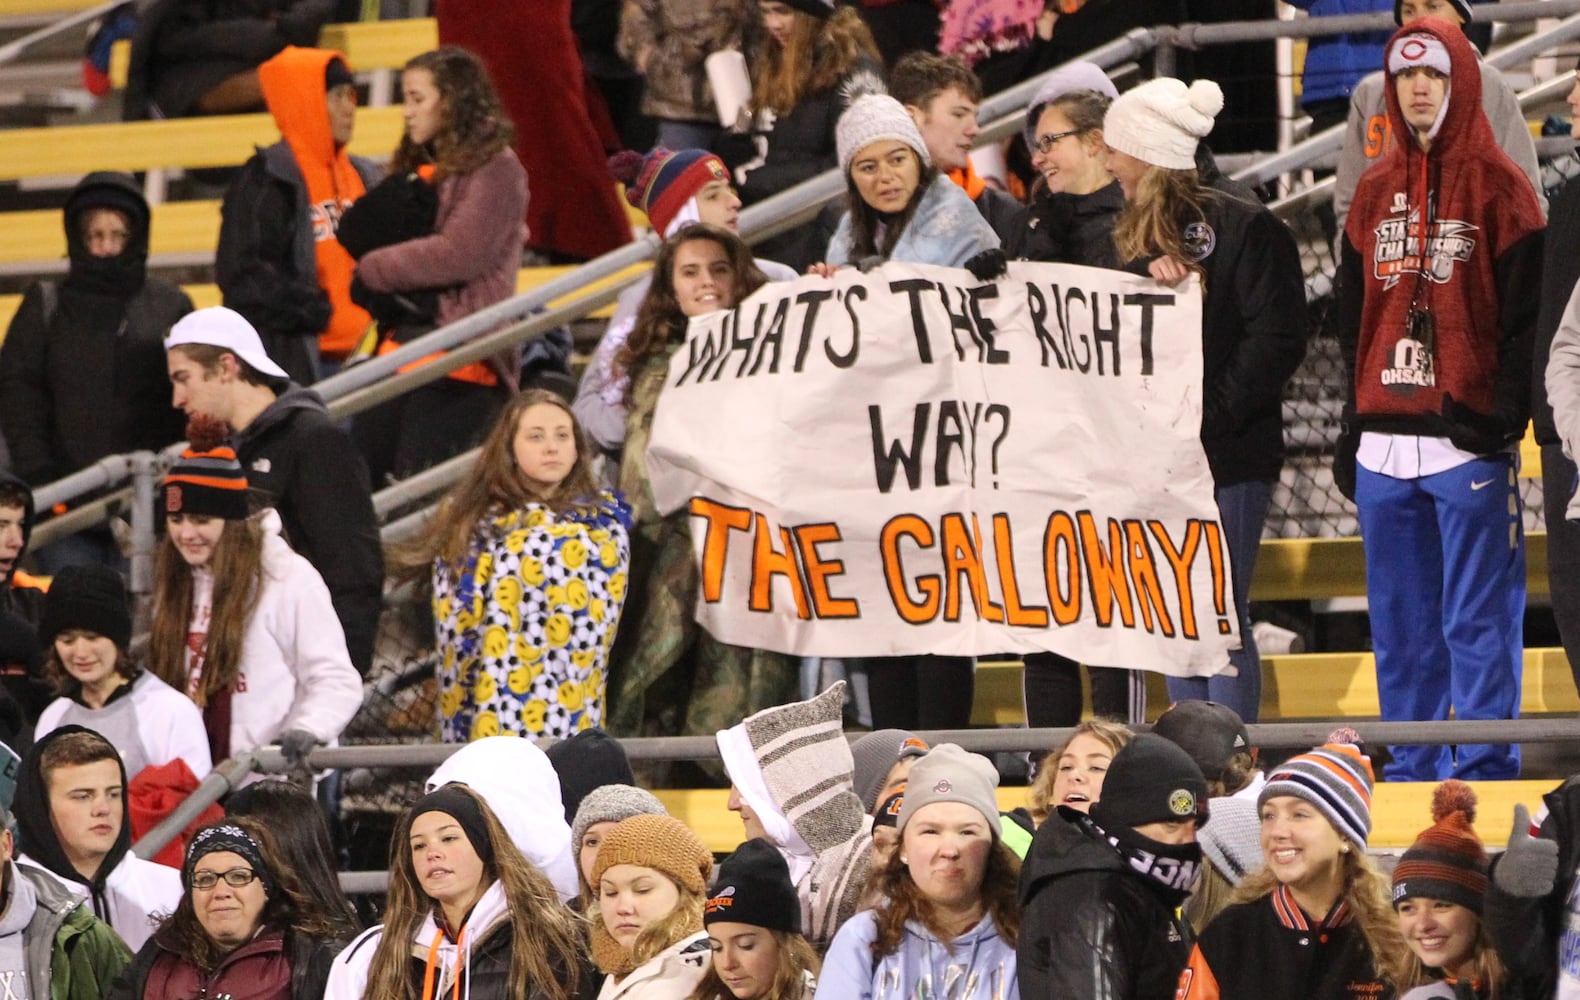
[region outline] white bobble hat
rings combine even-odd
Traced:
[[[923,166],[931,163],[926,143],[910,114],[896,99],[886,94],[866,94],[854,100],[841,116],[836,127],[836,144],[841,170],[848,175],[853,160],[860,150],[873,143],[886,140],[900,141],[916,152]]]
[[[1223,109],[1224,99],[1220,86],[1211,80],[1198,80],[1188,86],[1177,78],[1159,78],[1145,83],[1119,96],[1109,108],[1104,121],[1104,139],[1109,146],[1152,165],[1170,169],[1190,169],[1194,167],[1197,144],[1213,129],[1215,117]]]

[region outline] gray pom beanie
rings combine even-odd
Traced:
[[[1065,64],[1050,74],[1028,105],[1024,128],[1028,146],[1034,143],[1036,126],[1045,107],[1068,94],[1084,91],[1090,91],[1107,98],[1110,102],[1118,97],[1118,91],[1104,70],[1091,62],[1076,60]]]
[[[923,167],[932,164],[925,141],[910,114],[896,99],[886,94],[868,94],[857,98],[840,117],[836,126],[836,144],[842,172],[849,176],[852,161],[862,148],[879,141],[890,140],[904,143],[916,153]]]
[[[883,729],[867,733],[850,746],[854,762],[853,783],[865,811],[871,814],[878,804],[878,798],[888,774],[898,761],[924,756],[928,751],[928,745],[913,733],[898,729]]]
[[[1144,83],[1121,95],[1110,106],[1104,121],[1104,138],[1109,146],[1149,164],[1169,169],[1194,169],[1197,145],[1212,131],[1215,117],[1225,105],[1221,88],[1212,80],[1198,80],[1187,86],[1183,81],[1171,78],[1159,78]]]
[[[633,816],[648,814],[667,815],[667,811],[661,801],[648,791],[631,785],[609,784],[597,788],[584,797],[575,815],[571,832],[572,849],[579,854],[584,836],[590,826],[600,822],[612,821],[617,822]]]
[[[982,814],[994,841],[1000,840],[999,813],[995,791],[1000,777],[993,765],[986,757],[967,751],[955,744],[942,744],[933,748],[912,767],[897,825],[902,834],[907,823],[917,811],[928,805],[939,802],[953,802],[967,805]]]

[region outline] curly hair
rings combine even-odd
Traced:
[[[227,520],[207,567],[214,579],[210,620],[203,653],[202,687],[193,696],[200,708],[207,705],[209,699],[237,683],[246,626],[263,583],[263,531],[256,516],[245,520]],[[149,646],[150,670],[175,690],[187,692],[189,683],[186,655],[193,606],[193,569],[185,561],[167,532],[156,554]]]
[[[766,283],[766,277],[757,266],[747,245],[737,234],[725,229],[703,223],[691,223],[680,228],[661,247],[654,262],[652,283],[640,306],[631,332],[615,363],[627,372],[635,373],[648,358],[661,354],[672,344],[684,339],[688,318],[681,309],[674,287],[675,260],[681,246],[696,240],[710,240],[723,249],[732,273],[731,306],[735,305]],[[628,405],[635,385],[635,379],[627,390]]]
[[[1196,169],[1171,169],[1150,165],[1140,178],[1134,197],[1128,200],[1115,221],[1113,239],[1121,260],[1130,261],[1163,255],[1173,258],[1199,276],[1204,276],[1206,270],[1185,248],[1183,234],[1187,224],[1206,221],[1203,203],[1209,193],[1201,186]]]
[[[1402,991],[1409,981],[1409,965],[1406,956],[1413,957],[1399,928],[1397,917],[1390,903],[1390,882],[1378,870],[1363,849],[1345,840],[1350,849],[1339,855],[1344,877],[1341,897],[1348,905],[1370,951],[1375,971]],[[1255,902],[1269,896],[1280,884],[1275,874],[1265,867],[1246,877],[1230,899],[1231,904]]]
[[[915,883],[900,851],[896,849],[870,882],[883,899],[875,909],[877,935],[872,947],[874,961],[895,952],[904,942],[906,920],[917,919],[942,942],[952,937],[939,923],[934,908]],[[991,916],[1000,936],[1012,947],[1016,945],[1021,919],[1021,912],[1017,896],[1021,860],[999,839],[994,838],[989,852],[979,892],[986,911]]]
[[[923,163],[916,150],[906,147],[909,155],[917,160],[918,180],[916,187],[906,205],[901,211],[887,218],[863,199],[850,172],[846,172],[846,207],[851,219],[850,252],[852,262],[876,255],[888,259],[913,218],[921,202],[938,176],[938,169],[930,163]],[[876,237],[882,222],[883,236],[881,242]]]
[[[332,942],[345,941],[347,937],[343,919],[339,914],[326,911],[306,888],[295,870],[286,860],[273,834],[266,825],[250,817],[228,817],[217,822],[208,824],[193,833],[193,841],[206,829],[224,825],[239,826],[256,843],[273,888],[268,894],[259,918],[261,926],[277,929],[289,936],[296,935]],[[198,920],[192,898],[192,886],[186,886],[176,910],[163,920],[154,935],[159,945],[173,952],[205,974],[212,972],[231,950],[215,943]]]
[[[854,7],[839,6],[825,19],[792,8],[793,27],[787,39],[782,45],[762,31],[760,14],[751,23],[762,38],[761,49],[750,61],[754,113],[770,110],[780,117],[787,114],[808,96],[834,88],[863,61],[881,67],[882,59],[871,32]]]
[[[777,946],[777,961],[774,976],[769,987],[758,1000],[804,1000],[806,975],[809,971],[815,977],[820,972],[821,964],[816,952],[804,936],[782,930],[765,928]],[[723,982],[714,966],[711,962],[703,978],[688,1000],[734,1000],[734,996]]]
[[[477,802],[495,858],[482,874],[486,884],[502,883],[509,914],[495,933],[510,933],[511,946],[506,995],[513,997],[542,997],[548,1000],[569,1000],[578,995],[581,943],[573,917],[562,905],[552,884],[543,873],[524,857],[484,799],[466,786],[453,786]],[[383,931],[370,964],[363,996],[391,1000],[425,1000],[407,970],[413,939],[430,912],[443,922],[437,903],[423,892],[415,871],[410,843],[411,828],[417,816],[410,808],[391,834],[390,877]]]
[[[591,451],[584,433],[569,405],[556,392],[530,388],[510,398],[481,448],[481,454],[439,506],[427,529],[411,541],[390,547],[390,564],[405,575],[425,574],[439,558],[455,565],[464,557],[477,524],[492,512],[516,510],[536,501],[559,514],[587,509],[598,493],[587,461]],[[566,478],[549,491],[540,490],[527,479],[516,462],[514,444],[519,422],[526,411],[536,405],[550,405],[563,411],[571,421],[576,458]]]
[[[1065,741],[1051,750],[1043,760],[1028,794],[1028,809],[1036,826],[1040,826],[1053,812],[1056,805],[1052,800],[1053,788],[1058,769],[1057,762],[1077,737],[1085,735],[1093,737],[1108,747],[1112,754],[1117,754],[1132,738],[1132,732],[1123,725],[1101,718],[1094,718],[1078,724]]]
[[[415,56],[404,65],[403,72],[422,71],[429,73],[439,96],[442,123],[437,135],[426,144],[417,144],[404,134],[389,163],[389,174],[407,174],[428,163],[437,167],[434,184],[447,177],[471,173],[513,144],[515,131],[481,61],[474,54],[459,47],[447,46]]]

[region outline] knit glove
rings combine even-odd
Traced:
[[[307,769],[307,758],[314,748],[321,745],[322,741],[312,733],[301,729],[293,729],[282,734],[279,739],[281,750],[288,767],[293,770]]]
[[[1514,827],[1504,852],[1494,869],[1494,880],[1499,889],[1515,897],[1536,898],[1546,896],[1554,890],[1558,871],[1558,844],[1551,840],[1530,836],[1530,816],[1524,804],[1516,804],[1514,814]]]
[[[988,248],[967,259],[963,266],[980,281],[988,281],[1003,277],[1007,272],[1007,258],[1002,248]]]

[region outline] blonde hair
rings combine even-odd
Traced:
[[[625,950],[619,970],[603,969],[618,976],[623,976],[642,965],[668,948],[703,929],[703,914],[706,900],[703,893],[690,889],[659,869],[651,869],[672,883],[678,892],[676,904],[668,914],[643,928],[630,948]],[[605,926],[600,905],[591,908],[586,915],[593,936],[595,956],[598,949],[597,941],[600,935],[611,943],[614,939]]]
[[[1183,914],[1199,935],[1213,919],[1233,902],[1236,888],[1209,859],[1204,858],[1199,870],[1198,878],[1182,908]]]
[[[778,947],[774,977],[768,989],[758,1000],[802,1000],[807,995],[805,986],[808,972],[815,978],[821,969],[821,963],[816,952],[803,935],[776,929],[762,928],[771,935]],[[687,1000],[734,1000],[733,995],[724,984],[711,960],[700,985]]]
[[[1508,975],[1505,967],[1488,939],[1484,923],[1478,913],[1476,938],[1473,945],[1472,974],[1467,978],[1479,985],[1477,996],[1489,1000],[1505,1000]],[[1397,983],[1401,992],[1436,981],[1441,977],[1428,974],[1428,968],[1412,950],[1403,962],[1402,979]]]
[[[1153,165],[1147,168],[1138,181],[1135,196],[1128,200],[1115,221],[1113,237],[1120,259],[1127,262],[1160,255],[1172,257],[1199,276],[1204,276],[1204,268],[1185,248],[1183,238],[1184,227],[1193,222],[1205,222],[1206,218],[1202,205],[1204,194],[1196,169],[1170,169]]]
[[[1078,737],[1085,735],[1093,737],[1108,747],[1111,753],[1116,754],[1132,739],[1132,732],[1122,724],[1101,718],[1094,718],[1078,724],[1065,741],[1051,750],[1044,760],[1028,793],[1028,809],[1036,826],[1040,826],[1053,812],[1056,804],[1052,802],[1053,786],[1058,772],[1057,761]]]

